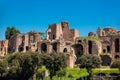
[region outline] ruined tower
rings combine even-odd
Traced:
[[[102,30],[99,26],[97,30],[98,37],[101,37],[102,35]]]

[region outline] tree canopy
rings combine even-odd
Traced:
[[[80,67],[85,68],[87,69],[87,73],[88,71],[90,78],[92,74],[92,68],[100,67],[101,63],[101,60],[98,56],[94,55],[82,55],[79,59]]]
[[[17,53],[9,57],[8,57],[7,61],[8,59],[9,67],[8,65],[9,69],[9,74],[8,72],[9,78],[20,80],[27,80],[32,77],[35,73],[36,71],[37,73],[38,67],[39,69],[42,65],[42,61],[40,57],[42,56],[38,53],[34,53],[31,52],[27,53]]]
[[[45,63],[43,63],[49,71],[50,73],[50,80],[52,80],[52,77],[56,75],[57,74],[57,70],[58,71],[65,68],[66,66],[66,60],[65,55],[58,53],[52,53],[48,55],[44,55],[43,58],[43,62]]]
[[[9,40],[12,35],[13,37],[13,35],[21,33],[21,32],[14,27],[7,27],[5,34],[6,39],[8,39]]]

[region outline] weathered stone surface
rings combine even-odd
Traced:
[[[115,58],[120,58],[120,31],[118,31],[112,28],[103,28],[105,29],[98,28],[97,31],[97,36],[92,32],[89,32],[88,36],[90,37],[84,38],[76,38],[79,37],[78,32],[77,30],[73,29],[69,29],[69,25],[68,22],[62,22],[59,24],[53,24],[49,25],[49,27],[46,32],[46,39],[42,40],[39,34],[39,32],[35,31],[29,32],[25,34],[20,34],[12,36],[8,42],[8,40],[2,41],[0,41],[0,56],[3,56],[9,52],[10,53],[22,52],[31,51],[37,51],[41,53],[45,53],[49,54],[54,51],[58,53],[62,53],[67,55],[67,65],[72,68],[73,68],[75,63],[77,63],[77,61],[80,56],[89,54],[101,56],[101,55],[103,56],[102,52],[103,53],[108,54],[112,61]],[[103,63],[107,65],[108,64],[105,58],[103,57],[102,56],[103,62]],[[109,64],[111,63],[110,61]],[[97,37],[97,39],[95,38]]]

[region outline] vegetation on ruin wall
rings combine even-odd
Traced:
[[[90,36],[92,37],[88,36],[86,37],[77,37],[76,40],[78,39],[83,40],[87,40],[96,41],[100,41],[100,38],[98,37],[94,37]]]
[[[99,54],[102,55],[106,55],[110,56],[110,54],[106,52],[102,52],[102,53]]]

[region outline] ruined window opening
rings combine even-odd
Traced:
[[[60,34],[59,38],[61,41],[62,37],[62,34]]]
[[[35,44],[32,46],[35,47]]]
[[[2,47],[1,50],[2,52]]]
[[[107,46],[107,52],[110,52],[110,46]]]
[[[92,41],[88,41],[88,50],[89,54],[92,54]]]
[[[83,54],[83,46],[81,44],[77,44],[74,46],[75,52],[75,56],[76,54],[77,59],[75,63],[78,64],[79,64],[79,62],[78,58],[82,56]]]
[[[112,61],[112,58],[108,55],[102,55],[101,58],[103,67],[104,66],[110,66]]]
[[[115,52],[119,52],[119,39],[115,39]]]
[[[34,37],[32,36],[29,38],[31,39],[30,42],[33,43],[34,43]]]
[[[106,49],[103,49],[103,53],[106,53]]]
[[[115,58],[116,59],[120,58],[119,55],[116,55]]]
[[[27,45],[26,47],[26,51],[29,51],[29,47]]]
[[[47,45],[44,43],[42,43],[41,46],[41,52],[47,52]]]
[[[63,52],[67,52],[67,48],[64,48]]]
[[[23,47],[19,47],[19,52],[23,51],[24,50]]]
[[[78,51],[78,55],[81,56],[82,56],[82,55],[81,51]]]
[[[83,46],[81,44],[77,44],[75,47],[75,51],[76,55],[81,56],[83,53]]]
[[[55,35],[53,35],[53,39],[55,39]]]
[[[80,43],[83,41],[79,40],[77,41]]]
[[[57,52],[57,43],[55,43],[57,42],[53,43],[52,47],[53,45],[53,51]]]

